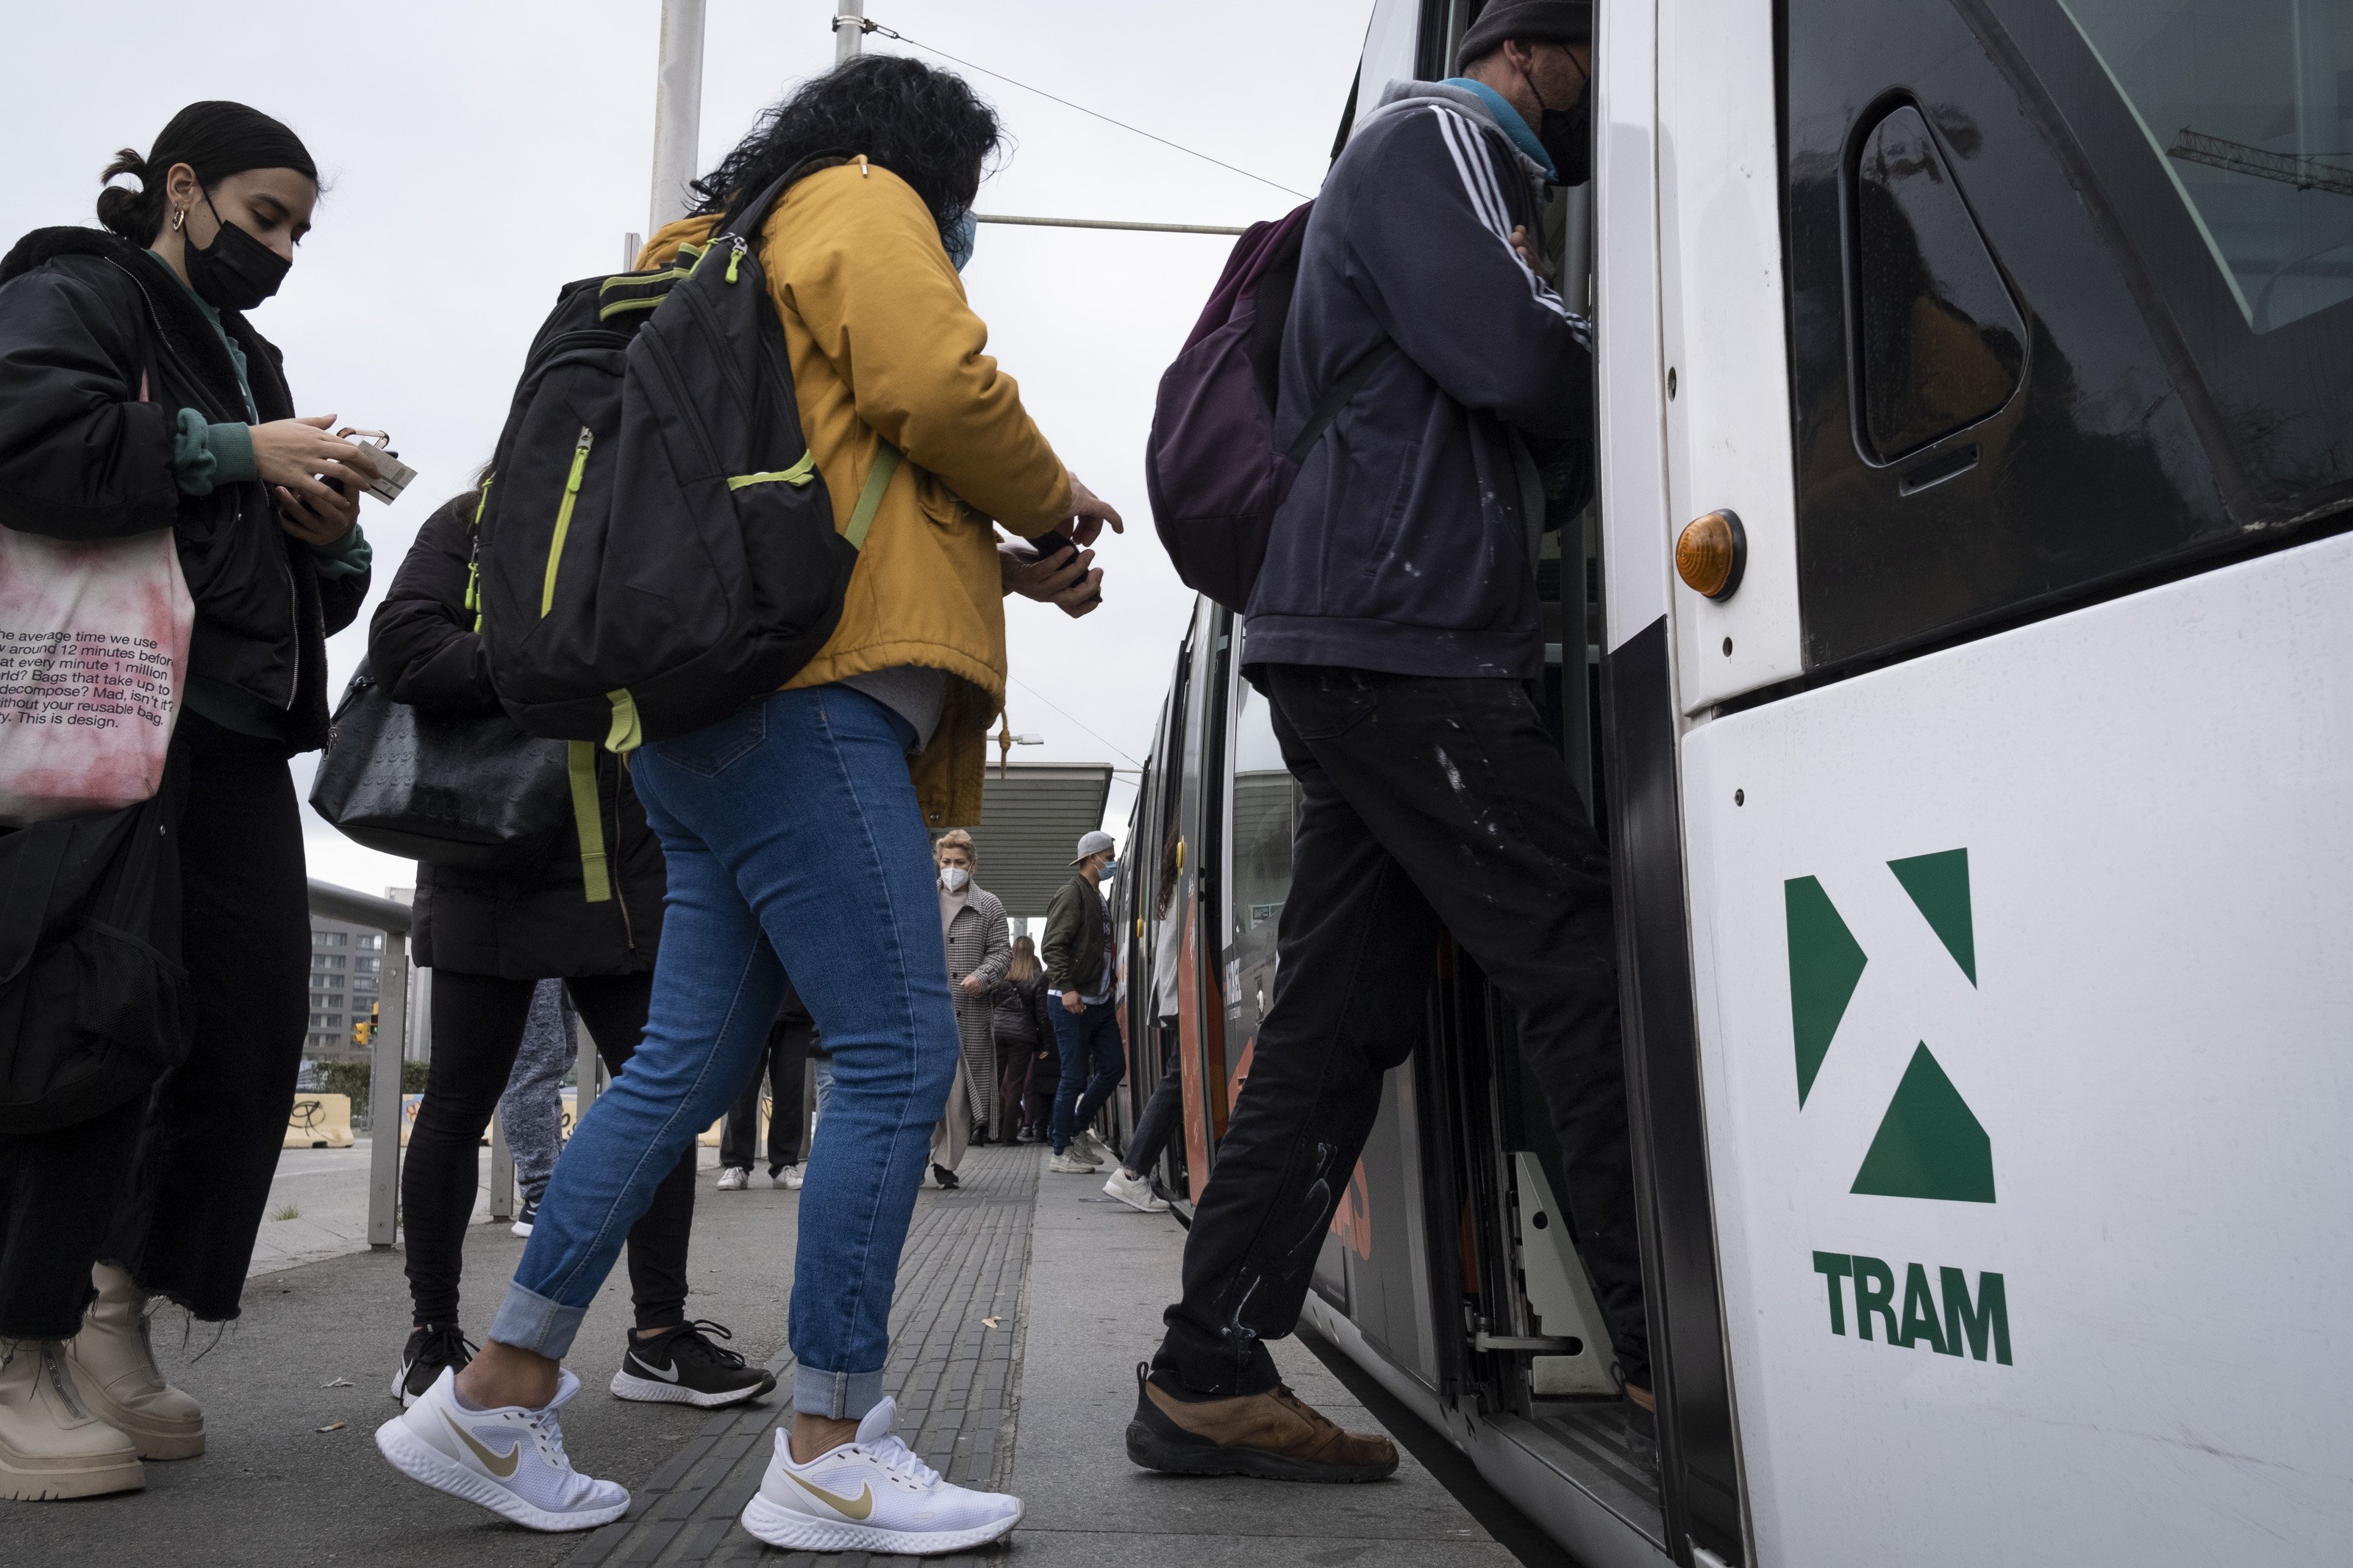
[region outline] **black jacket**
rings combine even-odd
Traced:
[[[1345,666],[1409,675],[1530,679],[1542,673],[1544,654],[1525,489],[1565,490],[1575,479],[1516,459],[1510,433],[1565,446],[1574,456],[1553,466],[1588,473],[1592,389],[1589,327],[1513,252],[1508,235],[1517,223],[1538,234],[1538,170],[1505,139],[1477,94],[1441,84],[1394,83],[1382,108],[1364,118],[1327,176],[1308,222],[1282,346],[1275,443],[1293,440],[1326,389],[1376,346],[1396,345],[1311,451],[1274,521],[1267,556],[1247,608],[1246,661]],[[1582,487],[1546,508],[1555,521],[1583,504]]]
[[[1050,988],[1091,993],[1101,988],[1106,960],[1103,903],[1098,888],[1085,877],[1076,875],[1050,901],[1039,950]]]
[[[174,276],[142,249],[102,230],[63,227],[34,230],[0,260],[0,526],[65,540],[118,538],[172,527],[195,610],[188,673],[248,691],[279,711],[290,754],[323,746],[329,720],[323,638],[353,621],[370,585],[368,574],[322,578],[309,547],[282,531],[265,487],[258,481],[221,485],[201,499],[179,492],[170,460],[178,410],[194,407],[210,423],[248,422],[234,364],[203,311]],[[246,352],[250,390],[261,422],[294,416],[278,351],[235,311],[222,311],[223,325]]]
[[[1046,1012],[1046,975],[1043,970],[1026,982],[1008,978],[998,983],[991,992],[992,1032],[997,1041],[1048,1047],[1055,1042],[1050,1015]]]
[[[459,972],[524,979],[639,973],[654,967],[665,893],[664,858],[619,760],[600,748],[596,753],[598,794],[616,896],[605,901],[586,901],[577,834],[563,833],[537,860],[521,868],[477,871],[420,864],[415,910],[416,963]],[[470,530],[477,499],[469,493],[442,507],[426,521],[370,626],[370,670],[391,699],[427,709],[483,713],[498,710],[480,637],[464,604],[473,542]]]

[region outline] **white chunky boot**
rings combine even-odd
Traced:
[[[206,1435],[202,1411],[193,1397],[165,1382],[153,1359],[146,1318],[147,1298],[123,1268],[101,1262],[92,1269],[99,1294],[87,1311],[82,1331],[65,1346],[73,1378],[83,1399],[97,1416],[129,1437],[142,1459],[169,1460],[195,1458],[206,1452]]]
[[[79,1498],[142,1489],[145,1475],[132,1440],[90,1413],[79,1398],[59,1341],[0,1341],[0,1500],[34,1500]]]

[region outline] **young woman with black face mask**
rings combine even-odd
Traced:
[[[90,1495],[143,1485],[140,1458],[184,1458],[204,1451],[205,1422],[195,1400],[163,1382],[147,1345],[143,1311],[159,1296],[209,1321],[234,1318],[272,1177],[304,1039],[310,942],[301,820],[287,759],[322,744],[328,726],[324,637],[352,622],[369,586],[369,548],[356,522],[358,494],[375,470],[361,449],[329,434],[332,414],[299,419],[276,351],[244,318],[278,289],[310,224],[320,190],[314,161],[288,127],[240,103],[199,102],[174,116],[145,157],[126,150],[109,169],[97,214],[106,226],[36,229],[0,259],[0,526],[54,538],[109,541],[172,529],[195,617],[163,790],[177,849],[189,1054],[155,1089],[62,1132],[0,1137],[0,1498]]]

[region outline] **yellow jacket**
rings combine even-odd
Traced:
[[[787,685],[796,689],[908,664],[941,668],[952,677],[939,727],[912,769],[923,814],[933,829],[978,821],[986,760],[986,727],[1002,707],[1007,663],[1000,574],[991,518],[1017,535],[1037,536],[1068,517],[1072,489],[1067,470],[1025,411],[1015,383],[985,351],[987,329],[970,308],[931,214],[902,179],[862,159],[802,179],[778,202],[766,225],[760,255],[785,329],[803,427],[833,503],[837,529],[846,528],[884,438],[906,458],[888,485],[851,577],[839,626],[815,658]],[[683,243],[703,243],[717,221],[702,216],[664,226],[638,258],[641,269],[668,261]]]

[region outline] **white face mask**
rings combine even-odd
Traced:
[[[969,874],[965,868],[948,866],[940,868],[939,877],[941,884],[948,892],[953,893],[963,890],[969,879]]]

